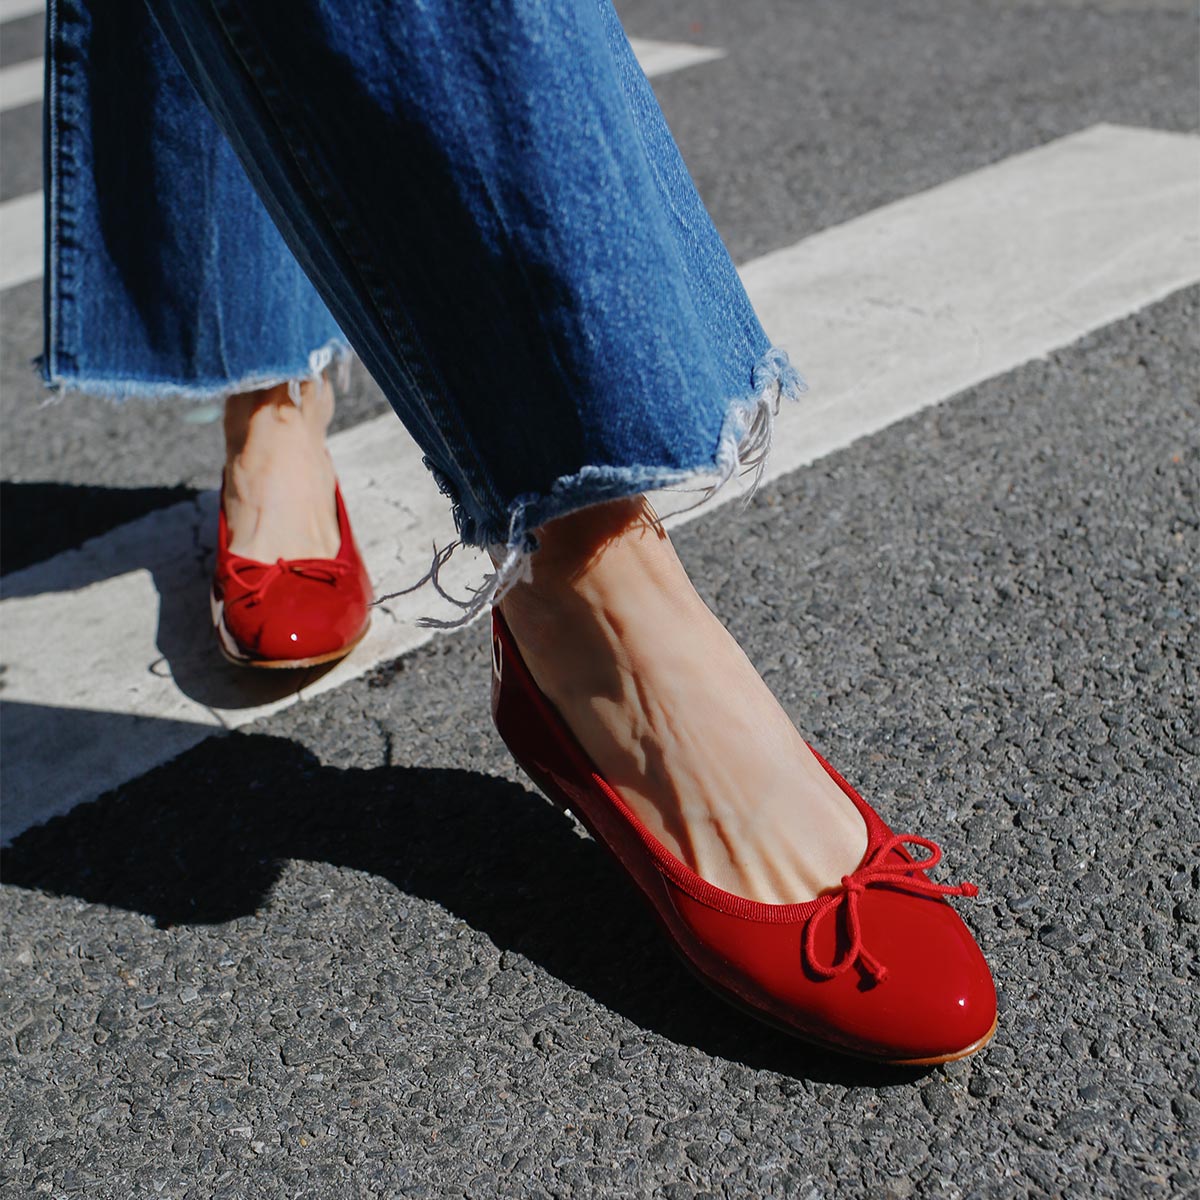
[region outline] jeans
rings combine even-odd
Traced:
[[[47,28],[45,348],[37,364],[47,385],[120,397],[157,392],[208,398],[312,375],[354,350],[390,401],[452,506],[460,543],[504,549],[502,564],[468,616],[525,570],[539,524],[598,501],[713,479],[704,496],[748,464],[762,466],[780,399],[804,389],[785,352],[771,345],[695,188],[609,0],[85,0],[50,0]]]

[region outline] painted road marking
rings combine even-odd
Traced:
[[[691,44],[634,38],[630,43],[646,75],[651,78],[724,57],[726,52],[722,49]],[[40,57],[0,68],[0,112],[42,99],[44,79],[44,59]]]
[[[1200,279],[1200,137],[1098,125],[850,221],[748,264],[741,271],[765,326],[806,371],[811,396],[780,411],[766,478],[775,478],[926,406],[1074,340]],[[161,510],[45,562],[3,578],[6,675],[2,763],[5,837],[141,774],[219,728],[234,728],[353,678],[422,644],[432,636],[414,618],[458,615],[428,587],[391,602],[351,658],[295,692],[271,692],[294,683],[227,668],[214,649],[207,610],[216,499],[211,492],[195,502]],[[332,438],[333,453],[364,553],[381,594],[412,584],[427,569],[434,540],[442,546],[455,536],[448,510],[399,422],[388,414]],[[481,553],[459,550],[442,571],[445,587],[460,597],[491,566]],[[732,485],[702,509],[667,520],[672,526],[739,495]],[[653,501],[667,515],[682,499],[660,494]]]
[[[40,100],[43,94],[43,82],[44,60],[39,57],[14,64],[0,69],[0,112]]]
[[[40,191],[0,204],[0,290],[19,285],[40,277],[43,271],[43,199]],[[646,39],[631,39],[631,44],[647,77],[652,78],[725,56],[725,51],[716,48]],[[38,59],[0,70],[0,109],[30,102],[42,96],[42,60]],[[0,5],[0,20],[11,19],[3,16],[5,9]],[[41,5],[35,5],[28,11],[41,11]]]
[[[45,9],[44,0],[0,0],[0,23],[19,19],[39,13],[44,13]]]
[[[740,272],[764,326],[801,364],[811,389],[811,404],[784,415],[769,475],[785,474],[932,403],[1068,344],[1200,279],[1200,137],[1103,124],[997,163],[755,260]]]
[[[726,52],[722,49],[691,44],[635,38],[630,38],[630,44],[645,74],[651,78],[724,57]]]
[[[15,198],[0,204],[0,290],[40,278],[43,272],[43,193],[39,191]]]

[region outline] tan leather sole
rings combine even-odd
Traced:
[[[367,629],[356,640],[342,649],[322,655],[293,660],[276,660],[236,657],[228,651],[219,638],[218,645],[223,658],[235,665],[258,669],[279,670],[300,669],[322,665],[339,660],[349,655],[361,642],[366,635]]]

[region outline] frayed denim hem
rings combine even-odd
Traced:
[[[345,340],[334,338],[309,353],[307,367],[288,372],[262,372],[210,385],[181,384],[170,380],[140,380],[123,377],[75,375],[55,375],[47,368],[45,355],[41,354],[31,361],[31,366],[50,393],[42,404],[54,404],[70,393],[85,393],[118,402],[138,398],[198,402],[225,401],[229,396],[287,384],[289,398],[299,407],[302,401],[301,384],[306,381],[316,382],[322,373],[331,367],[335,370],[337,390],[343,393],[348,389],[353,350]]]
[[[534,529],[554,519],[596,503],[656,490],[702,492],[697,500],[667,515],[673,516],[704,504],[735,475],[754,470],[754,480],[742,501],[745,509],[760,485],[774,436],[774,422],[782,398],[798,399],[808,388],[783,349],[772,347],[758,360],[752,372],[752,394],[730,402],[720,435],[713,465],[693,468],[667,469],[652,466],[610,467],[586,466],[577,473],[557,479],[548,493],[527,493],[510,503],[507,526],[487,526],[468,518],[457,505],[454,514],[460,537],[441,549],[435,548],[430,570],[409,588],[377,598],[376,605],[413,591],[429,582],[444,599],[464,610],[453,621],[421,616],[416,624],[429,628],[448,629],[464,627],[500,600],[518,581],[532,582],[532,556],[539,544]],[[464,600],[452,596],[441,586],[438,575],[456,547],[464,545],[486,548],[502,560]],[[687,486],[715,475],[701,487]]]

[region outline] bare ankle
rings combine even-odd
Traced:
[[[287,384],[231,395],[225,402],[224,423],[227,466],[264,445],[286,438],[322,445],[334,411],[333,390],[323,377],[317,382],[305,380],[300,384],[301,402],[299,408],[290,398]]]
[[[231,396],[225,405],[226,461],[223,474],[224,512],[229,523],[231,550],[248,558],[270,562],[276,558],[333,557],[341,541],[334,498],[336,477],[333,464],[325,442],[325,433],[333,414],[333,390],[324,379],[301,385],[299,406],[292,401],[286,384]]]
[[[540,545],[531,558],[532,583],[515,585],[547,596],[583,592],[610,577],[633,571],[650,571],[667,566],[680,569],[666,530],[646,498],[640,495],[591,505],[548,522],[534,530]],[[497,553],[491,552],[492,561],[498,565]]]
[[[613,655],[624,660],[628,638],[640,644],[649,629],[696,629],[712,617],[679,560],[662,523],[645,498],[639,497],[593,506],[548,523],[538,531],[543,537],[532,559],[532,580],[513,583],[498,604],[539,685],[555,698],[565,690],[613,691]],[[559,668],[569,662],[572,666],[564,677]]]

